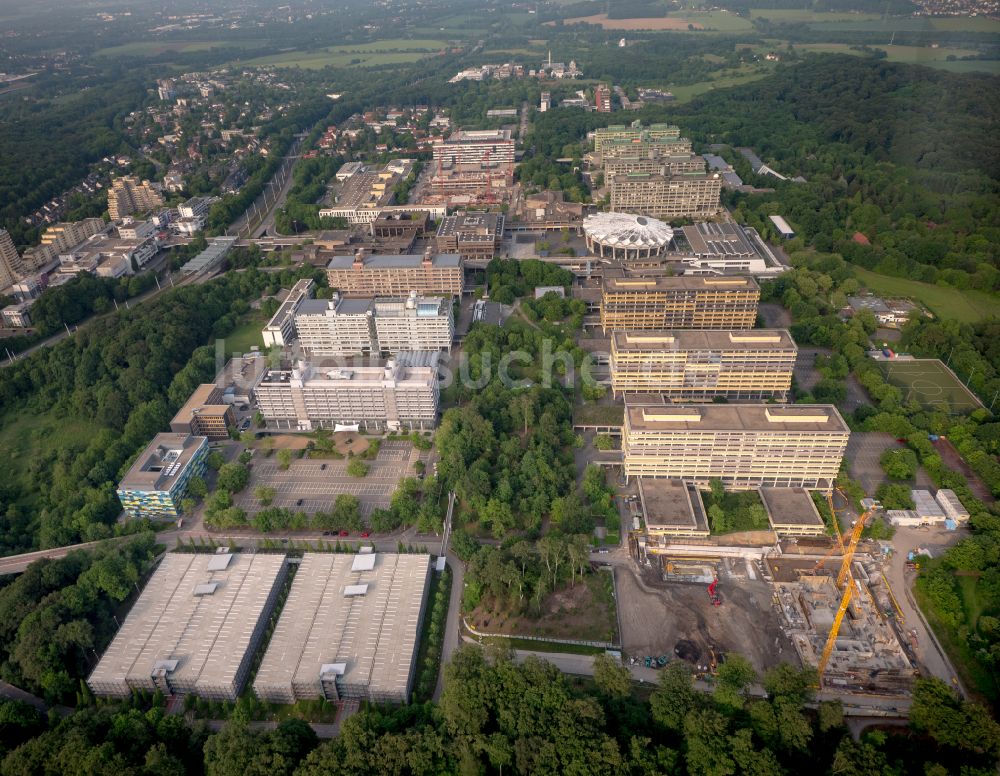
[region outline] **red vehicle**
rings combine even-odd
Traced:
[[[721,596],[717,592],[718,579],[714,579],[712,583],[707,588],[711,603],[715,606],[721,606]]]
[[[366,531],[364,532],[363,532],[359,535],[363,538],[367,538],[370,537],[370,532]]]
[[[349,531],[345,530],[341,530],[339,535],[342,537],[346,537],[349,536]]]

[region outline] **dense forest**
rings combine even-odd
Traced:
[[[532,657],[519,666],[506,648],[465,646],[456,652],[446,669],[446,686],[439,704],[417,704],[397,709],[365,707],[342,722],[338,736],[320,744],[313,730],[301,720],[287,718],[270,730],[252,730],[238,703],[234,717],[213,735],[204,722],[166,714],[161,697],[95,705],[84,693],[81,707],[67,718],[46,723],[32,708],[0,700],[0,774],[57,773],[61,776],[203,773],[209,776],[328,776],[354,774],[574,774],[716,776],[739,773],[760,776],[811,773],[845,776],[888,776],[908,774],[984,776],[995,772],[1000,729],[981,708],[961,702],[938,680],[920,680],[915,693],[910,727],[870,731],[856,741],[848,732],[839,702],[814,702],[811,687],[815,674],[783,665],[760,677],[738,655],[721,665],[711,693],[698,690],[685,663],[669,663],[652,693],[635,694],[628,671],[605,656],[596,659],[594,681],[570,680],[550,664]],[[765,700],[750,693],[760,682],[767,692]]]

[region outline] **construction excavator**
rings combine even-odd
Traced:
[[[715,606],[721,606],[721,596],[717,593],[717,588],[719,580],[716,577],[707,589],[712,605]]]
[[[874,514],[877,508],[873,507],[862,514],[853,527],[848,545],[844,554],[836,582],[838,589],[842,591],[842,597],[819,662],[817,666],[820,682],[824,673],[835,645],[842,622],[855,592],[856,583],[851,572],[851,568],[855,552],[868,519]]]

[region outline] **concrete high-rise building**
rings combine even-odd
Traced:
[[[787,400],[798,349],[788,331],[753,329],[732,331],[679,329],[655,331],[617,331],[612,334],[610,363],[612,386],[614,395],[632,393],[658,393],[670,401],[710,401],[717,397],[735,400]]]
[[[513,168],[515,147],[510,130],[497,129],[495,130],[458,130],[446,139],[437,139],[433,145],[433,161],[435,165],[452,165],[456,166],[473,165],[478,167]]]
[[[262,331],[262,339],[265,347],[277,346],[282,347],[290,344],[296,338],[295,317],[302,303],[312,297],[314,282],[310,279],[298,280],[291,289],[279,308]]]
[[[832,488],[851,432],[833,405],[711,404],[692,406],[669,405],[644,399],[632,401],[626,398],[622,440],[625,477],[654,477],[679,479],[705,487],[717,478],[729,489],[752,489],[762,487],[798,487],[824,489]]]
[[[268,371],[255,389],[258,406],[271,428],[306,430],[356,424],[365,429],[388,430],[432,428],[436,425],[439,399],[437,353],[404,353],[380,366],[318,368],[301,363],[293,369]]]
[[[761,289],[752,278],[740,277],[670,276],[648,277],[622,277],[606,276],[602,282],[601,322],[604,332],[619,330],[692,329],[751,329],[755,324]]]
[[[595,153],[599,155],[605,154],[606,146],[622,143],[638,145],[645,141],[675,141],[680,140],[680,128],[674,125],[662,124],[654,124],[644,128],[639,120],[628,126],[622,125],[612,125],[606,128],[596,129],[594,133],[595,145]]]
[[[611,91],[606,84],[598,84],[594,89],[594,98],[595,108],[597,112],[606,113],[610,113],[612,109],[611,106]]]
[[[370,255],[361,250],[354,256],[336,256],[327,265],[328,286],[348,296],[407,296],[412,290],[424,294],[439,294],[460,296],[463,288],[464,272],[463,260],[458,254],[436,254],[429,250],[423,254],[395,255]]]
[[[547,91],[543,91],[540,98],[539,111],[543,113],[548,111],[551,106],[551,94]]]
[[[603,168],[606,181],[618,175],[633,173],[642,173],[656,175],[667,175],[693,173],[703,174],[705,170],[705,162],[703,157],[692,153],[685,152],[672,154],[652,154],[648,156],[606,156],[603,160]]]
[[[162,197],[149,181],[144,180],[140,183],[134,176],[125,176],[113,179],[111,188],[108,193],[108,208],[110,218],[116,221],[135,213],[143,213],[163,205]]]
[[[612,211],[641,214],[663,219],[680,218],[708,218],[719,212],[722,178],[716,173],[678,173],[674,174],[630,173],[615,175],[608,182],[610,193],[610,206]]]
[[[21,258],[17,251],[12,238],[6,229],[0,228],[0,289],[5,289],[21,280],[23,276]]]

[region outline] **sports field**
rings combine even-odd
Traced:
[[[983,406],[978,400],[939,359],[900,360],[879,361],[888,382],[902,390],[904,401],[916,400],[925,410],[957,414],[970,412]]]

